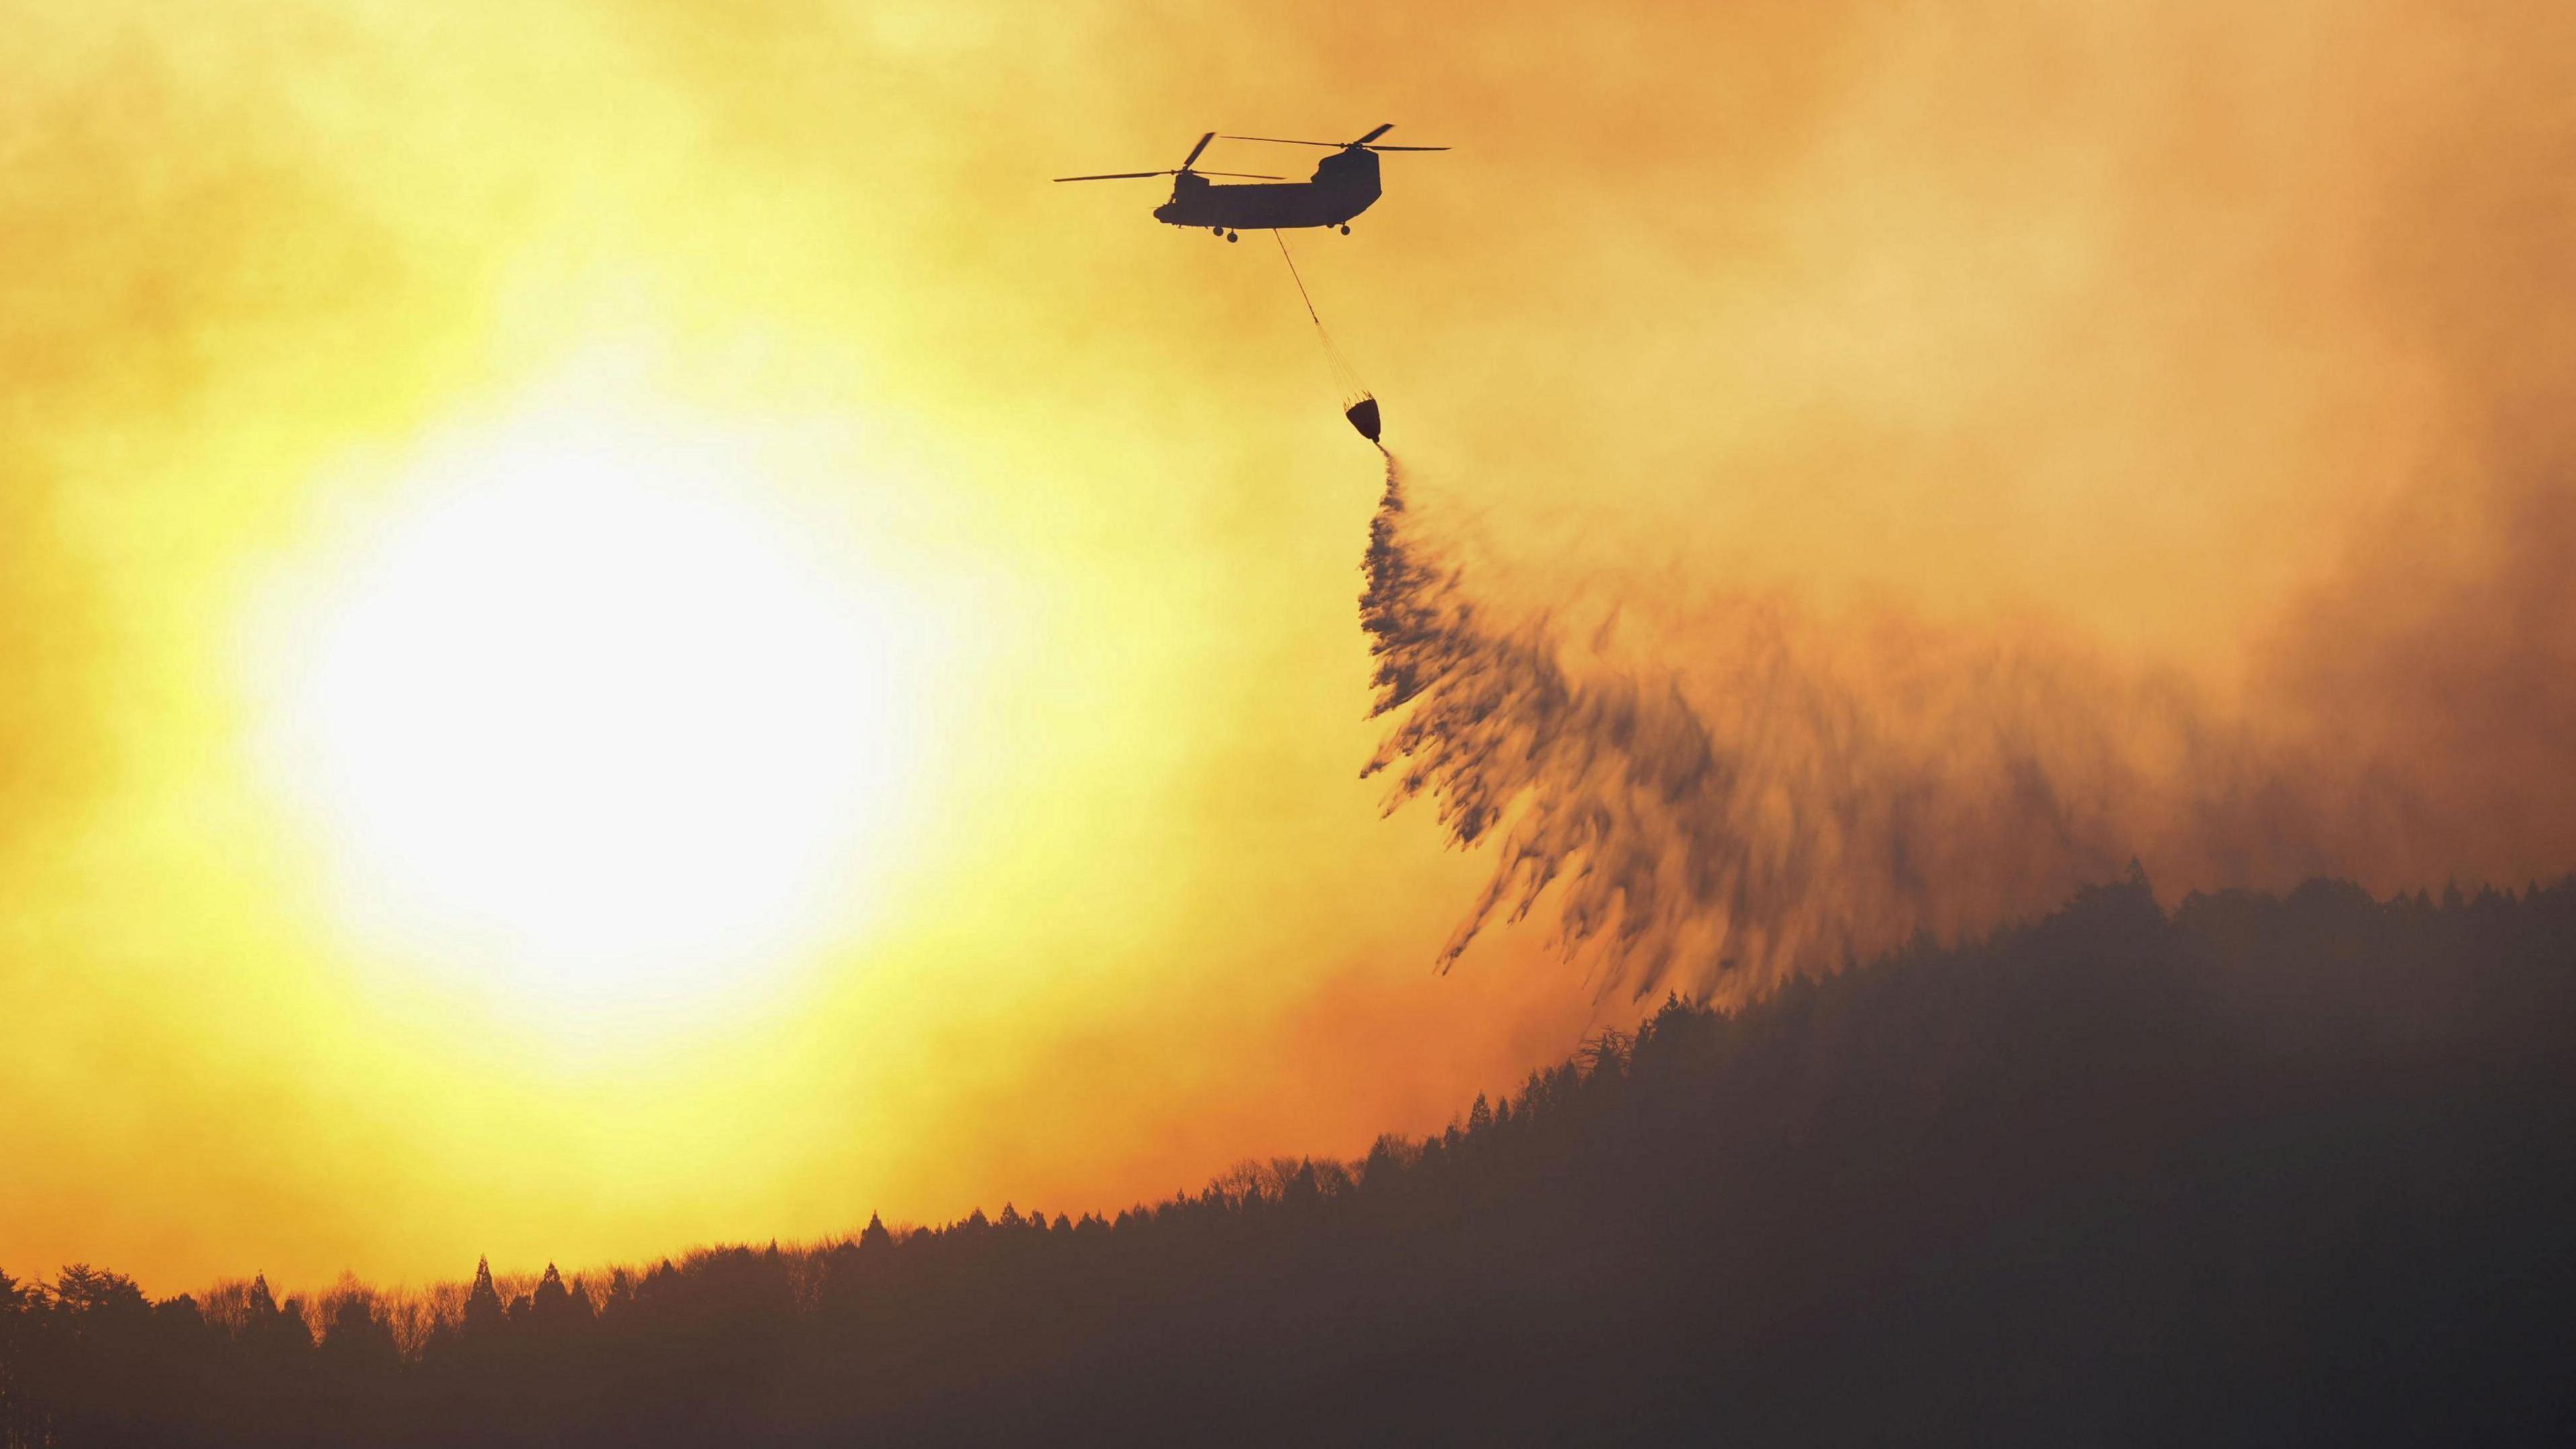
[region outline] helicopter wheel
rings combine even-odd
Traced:
[[[1231,243],[1239,241],[1239,233],[1229,230],[1226,234],[1226,240]]]
[[[1351,229],[1348,224],[1342,224],[1339,228],[1339,233],[1346,236],[1350,234]]]
[[[1226,234],[1224,228],[1218,227],[1210,227],[1211,234],[1222,237]]]

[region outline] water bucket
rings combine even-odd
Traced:
[[[1380,441],[1381,419],[1378,403],[1373,397],[1364,393],[1345,409],[1345,416],[1355,430],[1372,443]]]

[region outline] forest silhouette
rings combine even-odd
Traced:
[[[1674,998],[1632,1034],[1610,1033],[1427,1140],[1383,1137],[1363,1159],[1248,1162],[1197,1191],[1107,1217],[983,1211],[939,1228],[865,1230],[821,1245],[711,1248],[637,1269],[495,1278],[394,1296],[355,1283],[280,1301],[262,1279],[154,1302],[130,1279],[83,1265],[0,1283],[0,1444],[805,1444],[871,1442],[1600,1443],[1604,1442],[2563,1443],[2576,1416],[2576,884],[2377,901],[2350,884],[2190,896],[2168,914],[2136,875],[2081,892],[2050,917],[1953,948],[1927,942],[1724,1013]]]

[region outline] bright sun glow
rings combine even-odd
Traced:
[[[694,1016],[840,926],[865,895],[919,743],[915,635],[899,598],[835,552],[746,448],[719,432],[690,436],[620,418],[542,415],[429,452],[387,511],[338,548],[330,585],[305,610],[270,739],[277,764],[325,827],[346,914],[378,948],[525,1004],[597,1018]]]

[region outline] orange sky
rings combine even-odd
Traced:
[[[1354,568],[1377,488],[1272,249],[1153,225],[1153,183],[1047,186],[1048,175],[1174,164],[1205,128],[1456,145],[1387,161],[1388,196],[1345,237],[1295,240],[1316,301],[1384,402],[1398,453],[1461,498],[1511,589],[1659,607],[1714,579],[1833,609],[1884,601],[1966,632],[2033,630],[2322,728],[2358,712],[2397,757],[2533,747],[2507,691],[2469,722],[2333,703],[2396,697],[2381,673],[2516,557],[2508,524],[2556,495],[2548,406],[2576,344],[2532,307],[2565,279],[2576,114],[2545,63],[2576,40],[2554,4],[1326,6],[511,4],[0,4],[0,662],[0,1267],[112,1264],[162,1293],[258,1269],[285,1283],[455,1276],[473,1261],[582,1263],[1000,1205],[1115,1209],[1265,1153],[1358,1153],[1378,1130],[1425,1130],[1615,1019],[1532,927],[1492,933],[1446,978],[1429,964],[1486,875],[1418,808],[1381,820]],[[688,989],[639,1007],[608,964],[551,977],[538,944],[441,935],[432,907],[391,907],[365,793],[323,767],[341,749],[317,658],[401,658],[352,624],[479,490],[603,435],[627,439],[677,520],[653,540],[682,575],[725,538],[797,563],[708,576],[727,600],[793,578],[903,636],[867,662],[900,717],[856,742],[867,820],[800,861],[822,873],[733,952],[637,947]],[[731,771],[808,759],[715,725],[640,794],[723,803]],[[2406,871],[2538,869],[2548,839],[2471,833],[2426,846]],[[577,510],[558,540],[567,597],[601,598],[597,559]],[[472,814],[459,878],[544,834]],[[2491,682],[2537,666],[2518,637],[2461,641]],[[417,671],[391,671],[387,730],[421,729]],[[1311,164],[1306,154],[1221,143],[1210,165]],[[675,890],[612,877],[660,934]],[[2377,652],[2324,649],[2374,597]],[[852,638],[824,629],[783,700]],[[727,665],[720,617],[681,665]],[[465,570],[459,603],[519,597]],[[572,691],[534,654],[525,689]]]

